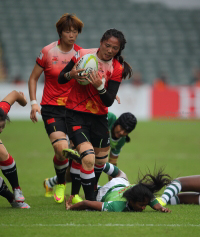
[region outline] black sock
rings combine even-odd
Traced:
[[[70,170],[70,174],[72,182],[71,192],[71,196],[72,195],[80,194],[79,193],[81,187],[81,183],[80,172],[81,164],[75,163],[77,162],[72,161],[72,164]]]
[[[94,170],[88,171],[85,170],[81,167],[80,173],[81,181],[82,186],[85,194],[85,198],[86,200],[95,201],[94,184],[95,186],[95,177]]]
[[[104,165],[99,166],[97,165],[94,166],[95,180],[95,186],[94,188],[96,191],[98,183],[99,179],[104,167]]]
[[[9,203],[10,202],[11,203],[14,199],[13,193],[9,190],[6,184],[2,178],[0,176],[0,196],[1,196],[7,199]]]
[[[18,176],[17,171],[16,164],[13,158],[11,157],[13,156],[9,156],[9,159],[5,161],[1,162],[1,166],[3,167],[2,170],[2,172],[9,182],[12,187],[13,191],[15,188],[19,188]]]
[[[65,184],[66,182],[65,180],[66,170],[69,165],[68,159],[67,159],[63,161],[58,160],[55,155],[53,161],[54,162],[54,166],[57,177],[57,183],[60,184]]]

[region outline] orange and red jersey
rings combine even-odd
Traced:
[[[74,85],[71,91],[66,104],[66,108],[71,109],[77,111],[90,113],[98,115],[103,115],[108,113],[108,109],[103,103],[96,88],[92,85],[91,84],[85,85],[80,85],[75,79]],[[101,78],[101,79],[105,78],[105,86],[106,90],[108,86],[108,82],[111,80],[121,83],[122,79],[122,75],[123,69],[121,64],[115,59],[111,59],[110,61],[106,61],[100,60],[97,56],[98,48],[93,48],[95,49],[80,49],[72,59],[74,63],[78,62],[80,58],[86,54],[92,54],[96,56],[98,61],[98,72]]]
[[[7,102],[5,101],[1,101],[0,104],[0,108],[5,112],[3,113],[8,114],[9,110],[10,112],[11,105]]]
[[[77,51],[81,49],[81,47],[75,44],[74,45],[72,49],[68,52],[62,52],[58,46],[60,44],[60,40],[57,41],[52,43],[44,47],[37,58],[36,61],[37,64],[44,69],[45,82],[44,87],[41,105],[49,105],[62,106],[66,104],[66,101],[73,85],[74,84],[74,80],[72,80],[68,83],[64,85],[60,85],[58,82],[58,76],[61,70],[69,63],[71,59]]]

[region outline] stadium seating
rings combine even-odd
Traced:
[[[75,13],[85,24],[83,32],[79,37],[77,43],[86,48],[98,47],[101,36],[108,28],[116,28],[124,32],[128,43],[125,50],[125,58],[136,71],[140,71],[147,82],[151,85],[160,72],[164,72],[168,75],[170,84],[175,85],[184,84],[188,84],[192,76],[192,70],[197,67],[200,67],[200,10],[178,10],[168,8],[164,5],[152,3],[133,3],[127,0],[103,0],[99,1],[89,0],[82,1],[58,0],[33,0],[7,0],[5,1],[0,1],[0,35],[3,47],[4,55],[8,69],[8,81],[14,80],[15,76],[20,75],[26,82],[28,80],[36,58],[42,48],[46,45],[58,39],[55,25],[60,16],[66,12]]]

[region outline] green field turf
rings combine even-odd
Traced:
[[[156,212],[149,207],[142,213],[119,213],[93,212],[83,211],[79,212],[65,211],[64,204],[56,204],[52,198],[45,198],[42,184],[44,179],[55,175],[52,162],[53,150],[47,136],[42,122],[35,124],[28,121],[14,121],[7,125],[4,131],[1,135],[1,139],[9,152],[14,158],[17,164],[19,180],[27,202],[32,208],[26,210],[16,209],[12,209],[9,204],[4,198],[0,197],[0,237],[15,236],[35,236],[87,236],[155,236],[168,236],[172,237],[177,236],[199,236],[200,228],[200,206],[188,205],[168,206],[172,211],[172,213],[160,213]],[[131,135],[132,141],[123,148],[119,159],[118,166],[128,175],[129,179],[133,184],[136,181],[139,168],[144,174],[147,169],[153,170],[155,163],[157,167],[164,166],[166,171],[174,178],[181,176],[200,174],[200,121],[176,121],[168,120],[166,121],[139,122],[136,129]],[[108,180],[104,173],[99,181],[102,186]],[[70,186],[68,183],[66,193],[70,194]],[[83,195],[82,189],[80,194]]]

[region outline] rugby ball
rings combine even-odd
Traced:
[[[76,69],[86,69],[81,73],[84,73],[88,74],[92,71],[98,71],[98,61],[95,55],[91,54],[87,54],[80,58],[80,60],[78,62]],[[82,79],[85,81],[78,81],[78,83],[82,85],[86,85],[90,83],[87,79]],[[89,74],[88,77],[89,79]]]

